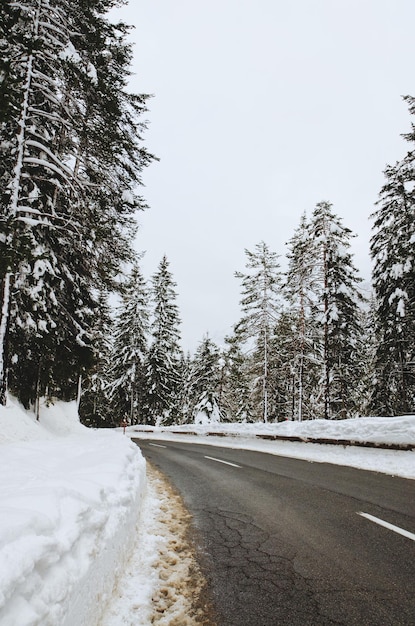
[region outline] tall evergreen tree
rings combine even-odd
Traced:
[[[223,403],[226,413],[226,417],[228,421],[250,422],[254,421],[254,409],[251,394],[249,370],[249,361],[244,351],[239,337],[234,334],[226,338],[227,348],[224,356],[225,360],[224,378],[223,385]]]
[[[223,382],[222,376],[223,372],[223,359],[219,348],[207,334],[199,344],[191,364],[190,377],[189,402],[192,416],[193,418],[195,408],[201,401],[203,396],[209,398],[210,403],[215,401],[218,407],[219,413],[221,407],[223,392],[222,386]]]
[[[180,344],[180,321],[178,307],[176,303],[177,295],[175,290],[176,284],[169,269],[169,262],[164,255],[152,280],[152,290],[154,305],[154,317],[152,325],[152,342],[150,346],[147,362],[146,381],[146,409],[147,421],[153,424],[159,421],[166,424],[173,423],[179,419],[180,413],[179,403],[181,382],[180,377],[180,363],[182,354]]]
[[[93,334],[92,342],[94,347],[94,362],[84,378],[80,378],[78,398],[80,419],[83,424],[96,428],[103,427],[111,427],[119,424],[110,404],[109,382],[112,359],[112,340],[114,325],[108,300],[110,296],[103,290],[98,297],[99,305],[97,309],[92,330]]]
[[[381,415],[391,415],[413,411],[415,407],[415,258],[414,250],[415,238],[415,127],[412,123],[412,131],[404,137],[411,145],[411,149],[402,161],[386,168],[385,173],[386,181],[380,192],[377,208],[374,214],[373,233],[371,241],[371,254],[373,261],[373,281],[375,300],[374,326],[376,338],[375,367],[375,377],[370,405],[372,411]],[[410,113],[415,114],[415,99],[407,97]]]
[[[257,404],[263,421],[267,423],[269,412],[269,392],[270,382],[269,378],[270,342],[272,329],[275,325],[280,304],[281,292],[281,275],[277,254],[270,251],[268,247],[263,241],[255,246],[255,252],[245,250],[247,261],[246,266],[248,273],[236,272],[235,276],[241,280],[242,286],[242,298],[241,302],[243,317],[234,329],[244,342],[252,341],[253,345],[253,367],[256,371],[256,379],[259,384],[256,389]]]
[[[323,415],[325,419],[345,417],[357,410],[356,400],[351,391],[361,376],[356,366],[362,335],[361,320],[359,304],[363,299],[358,286],[361,281],[353,264],[350,248],[350,240],[353,235],[350,229],[343,226],[340,218],[333,213],[330,202],[320,202],[316,207],[312,215],[309,227],[309,233],[313,243],[316,264],[315,269],[318,287],[315,292],[313,307],[319,316],[321,325],[321,354],[323,373],[322,379]]]
[[[176,420],[176,424],[184,424],[192,422],[192,410],[193,404],[192,395],[193,397],[192,388],[192,358],[190,352],[185,353],[187,354],[181,353],[180,360],[178,367],[179,389],[177,399],[180,413]]]
[[[94,353],[90,337],[97,305],[96,287],[113,288],[120,264],[131,257],[130,241],[134,229],[133,212],[145,205],[135,189],[140,183],[140,171],[152,159],[141,146],[143,124],[136,123],[145,108],[145,97],[129,95],[125,89],[132,49],[125,42],[126,26],[109,24],[104,13],[116,3],[112,0],[74,1],[23,0],[18,3],[5,1],[0,8],[0,23],[3,27],[1,91],[8,94],[1,111],[0,144],[2,163],[0,178],[2,183],[0,237],[1,252],[0,399],[5,402],[8,368],[13,364],[15,391],[19,396],[24,384],[30,398],[47,389],[58,394],[74,394],[79,374],[92,364]],[[31,362],[31,370],[39,373],[27,381],[18,381],[17,359]]]
[[[313,314],[315,294],[319,284],[316,271],[316,263],[314,242],[310,234],[305,214],[301,218],[300,225],[295,231],[293,236],[288,243],[288,269],[284,286],[284,291],[288,304],[292,322],[291,331],[291,339],[286,336],[285,341],[291,343],[291,361],[292,417],[300,421],[305,418],[312,417],[310,413],[310,396],[315,388],[319,375],[315,350],[316,320]]]
[[[110,393],[112,409],[119,421],[124,418],[128,418],[131,424],[141,423],[144,418],[144,411],[146,376],[145,368],[148,351],[148,343],[150,326],[149,315],[149,292],[145,280],[137,263],[135,263],[122,292],[122,302],[119,309],[115,326],[111,375]]]
[[[301,419],[306,418],[307,414],[307,396],[300,386],[300,375],[303,375],[301,381],[304,387],[308,377],[305,373],[307,364],[303,364],[303,372],[301,372],[298,361],[301,340],[297,333],[298,329],[298,320],[295,314],[290,310],[285,310],[279,316],[271,337],[270,348],[270,380],[271,396],[270,401],[271,413],[277,421],[299,419],[298,411],[301,398]]]

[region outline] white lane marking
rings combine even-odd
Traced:
[[[216,461],[220,463],[227,464],[227,465],[239,468],[241,468],[242,467],[236,464],[219,459],[212,457],[208,456],[204,456],[204,458],[211,460]]]
[[[415,541],[415,534],[405,530],[399,527],[389,523],[381,519],[366,513],[362,512],[358,512],[358,514],[377,524],[408,538]]]
[[[149,443],[150,447],[151,446],[162,448],[167,448],[167,446],[162,445],[153,443]]]

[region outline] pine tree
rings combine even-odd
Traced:
[[[193,406],[192,391],[192,358],[190,352],[184,353],[182,352],[180,356],[180,360],[178,364],[178,369],[179,387],[177,399],[177,403],[180,414],[178,416],[176,420],[177,424],[186,424],[192,422],[192,410]]]
[[[377,211],[373,214],[373,233],[371,241],[371,254],[373,261],[373,281],[376,310],[374,316],[374,325],[377,344],[375,355],[375,377],[370,404],[371,410],[380,415],[394,415],[413,411],[415,407],[415,258],[414,250],[415,238],[415,161],[412,149],[402,161],[386,168],[385,173],[386,181],[380,192]],[[406,97],[411,114],[415,114],[415,102],[413,98]],[[411,133],[404,137],[414,146],[415,138],[414,126]]]
[[[235,276],[242,281],[242,298],[241,302],[243,317],[235,328],[235,332],[245,342],[251,341],[253,345],[253,368],[256,372],[256,386],[255,393],[258,409],[264,422],[268,422],[269,408],[269,356],[271,331],[276,322],[281,290],[281,274],[276,253],[271,252],[263,241],[256,245],[255,252],[245,251],[247,258],[246,266],[248,273],[235,272]]]
[[[202,394],[194,410],[194,418],[195,424],[207,426],[209,424],[221,422],[221,415],[219,407],[218,407],[216,395],[210,391],[204,391]]]
[[[356,366],[356,357],[359,352],[362,333],[359,304],[363,299],[358,287],[361,281],[353,264],[350,249],[351,230],[342,225],[340,218],[333,213],[330,202],[320,202],[313,212],[309,227],[309,233],[312,238],[316,263],[315,269],[318,288],[315,290],[313,307],[320,320],[321,328],[321,354],[323,373],[322,378],[323,416],[327,419],[346,417],[357,410],[356,402],[351,391],[361,375]]]
[[[1,196],[2,219],[0,227],[2,298],[0,332],[0,358],[1,402],[5,401],[8,366],[13,365],[17,395],[26,390],[18,379],[17,360],[31,360],[31,370],[39,372],[28,394],[31,398],[47,389],[57,394],[73,395],[79,375],[93,363],[92,328],[97,305],[96,289],[101,287],[112,288],[121,264],[131,257],[131,238],[134,231],[133,214],[137,208],[145,208],[142,199],[136,192],[141,170],[152,159],[140,145],[143,126],[136,121],[145,109],[145,96],[128,95],[125,89],[132,49],[124,41],[126,26],[109,24],[103,14],[115,4],[112,0],[94,0],[90,2],[59,0],[52,5],[46,0],[24,0],[20,3],[4,2],[1,7],[0,22],[9,28],[2,40],[3,52],[1,90],[9,95],[1,111],[0,145],[3,166],[0,172],[3,192]]]
[[[182,353],[180,346],[180,321],[178,307],[176,303],[177,295],[175,290],[176,284],[169,269],[169,263],[165,255],[161,261],[157,270],[152,279],[152,292],[154,304],[154,319],[152,325],[152,339],[147,360],[146,383],[146,409],[147,421],[152,424],[159,422],[167,424],[174,423],[180,418],[180,409],[179,402],[181,386],[180,374],[180,365]]]
[[[286,337],[285,341],[291,343],[291,366],[292,380],[291,384],[292,394],[292,418],[301,421],[305,418],[313,417],[310,413],[310,395],[315,387],[318,379],[317,362],[315,351],[316,321],[313,315],[313,303],[319,282],[317,278],[314,242],[310,234],[305,214],[301,218],[300,224],[288,244],[288,269],[284,286],[284,292],[288,303],[292,324],[290,337]]]
[[[200,403],[203,398],[207,398],[217,406],[218,415],[220,415],[223,392],[223,368],[224,364],[220,349],[207,334],[199,344],[192,361],[189,380],[189,403],[193,419],[196,411],[200,409]]]
[[[298,388],[299,384],[298,378],[299,374],[297,361],[299,344],[299,338],[297,334],[297,318],[290,309],[281,313],[273,330],[270,343],[270,384],[271,394],[270,401],[271,413],[276,421],[298,419],[297,411],[300,398],[301,389]],[[302,419],[306,412],[303,392],[302,405]],[[302,380],[303,386],[307,378],[303,371]]]
[[[145,386],[145,370],[148,351],[148,342],[150,325],[149,318],[149,292],[145,280],[137,263],[135,263],[122,292],[122,302],[119,309],[115,325],[112,362],[110,391],[111,407],[118,422],[126,418],[133,424],[141,423],[144,418]]]
[[[249,369],[249,360],[243,350],[240,339],[235,334],[226,338],[227,348],[224,356],[225,362],[223,390],[223,402],[226,413],[226,419],[232,422],[236,421],[241,422],[250,422],[254,421],[254,412],[251,395]]]
[[[9,116],[2,126],[2,137],[9,139],[4,142],[7,167],[3,174],[6,184],[2,201],[4,212],[3,240],[7,262],[2,269],[3,297],[2,301],[1,346],[3,355],[1,373],[4,403],[5,397],[8,336],[9,327],[11,332],[10,343],[14,361],[18,358],[21,344],[16,339],[24,338],[24,345],[32,346],[29,352],[36,360],[31,369],[38,372],[36,378],[36,396],[41,382],[40,375],[46,361],[56,363],[55,372],[59,372],[61,363],[54,358],[52,344],[59,344],[58,338],[51,340],[58,327],[56,320],[61,314],[53,284],[48,284],[47,276],[52,276],[56,285],[60,286],[62,279],[56,266],[56,249],[54,254],[46,243],[49,233],[54,239],[62,227],[64,216],[56,201],[57,189],[62,190],[73,203],[73,209],[79,204],[83,184],[63,161],[60,146],[61,131],[69,119],[68,112],[62,107],[59,96],[63,85],[63,74],[59,54],[69,42],[69,29],[64,10],[68,8],[66,3],[53,7],[41,0],[29,0],[13,6],[17,9],[8,51],[14,50],[6,80],[15,85],[20,77],[21,96],[14,98],[14,116]],[[81,310],[79,319],[64,319],[66,328],[74,322],[74,334],[81,353],[87,345],[81,336]],[[26,391],[31,381],[26,379],[21,386]],[[48,348],[42,357],[42,343]],[[72,246],[65,240],[66,248],[72,251]],[[10,294],[15,296],[10,310]],[[6,2],[5,11],[11,6]],[[85,310],[90,308],[85,301]],[[65,355],[66,364],[70,359]]]
[[[375,386],[376,366],[376,355],[378,347],[376,335],[375,319],[376,313],[375,299],[373,293],[367,296],[367,305],[362,308],[361,313],[362,341],[356,360],[357,371],[360,372],[360,379],[354,388],[352,394],[356,399],[356,403],[359,408],[359,415],[373,415],[371,406],[373,390]]]
[[[85,378],[79,380],[80,385],[79,392],[79,414],[82,423],[88,426],[97,428],[102,427],[111,427],[119,425],[110,403],[110,371],[112,364],[112,340],[114,324],[111,315],[111,310],[108,302],[109,296],[104,290],[98,296],[99,307],[97,308],[92,331],[93,335],[94,361]]]

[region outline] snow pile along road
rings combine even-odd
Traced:
[[[331,420],[319,419],[303,421],[286,421],[278,423],[208,423],[203,425],[187,424],[181,426],[161,427],[151,427],[141,426],[129,428],[129,432],[134,428],[138,431],[160,433],[190,433],[201,436],[215,433],[223,436],[244,437],[268,436],[285,437],[298,437],[304,439],[311,439],[346,440],[378,444],[415,445],[415,415],[407,415],[392,417],[360,417],[341,420]]]
[[[161,473],[154,467],[147,465],[147,492],[142,511],[142,519],[136,535],[136,542],[129,561],[107,606],[106,612],[100,626],[148,626],[153,623],[162,626],[192,626],[204,624],[212,625],[216,623],[212,615],[212,610],[206,594],[206,583],[195,556],[195,549],[191,535],[191,516],[187,511],[181,498]]]
[[[40,424],[14,404],[0,408],[0,474],[2,478],[0,485],[0,624],[10,626],[92,626],[98,623],[117,576],[121,573],[130,554],[146,484],[145,475],[145,462],[138,448],[128,438],[111,431],[90,431],[79,424],[75,404],[59,404],[48,409],[43,407]]]

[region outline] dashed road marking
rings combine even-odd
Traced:
[[[212,457],[208,456],[204,456],[204,458],[211,460],[228,465],[233,467],[240,468],[242,467],[236,464],[219,459]]]
[[[377,524],[386,528],[392,531],[408,538],[415,541],[415,534],[405,530],[399,527],[389,523],[381,519],[366,513],[362,512],[358,512],[358,514]]]
[[[151,446],[162,448],[167,448],[167,446],[153,443],[149,443],[150,447]]]

